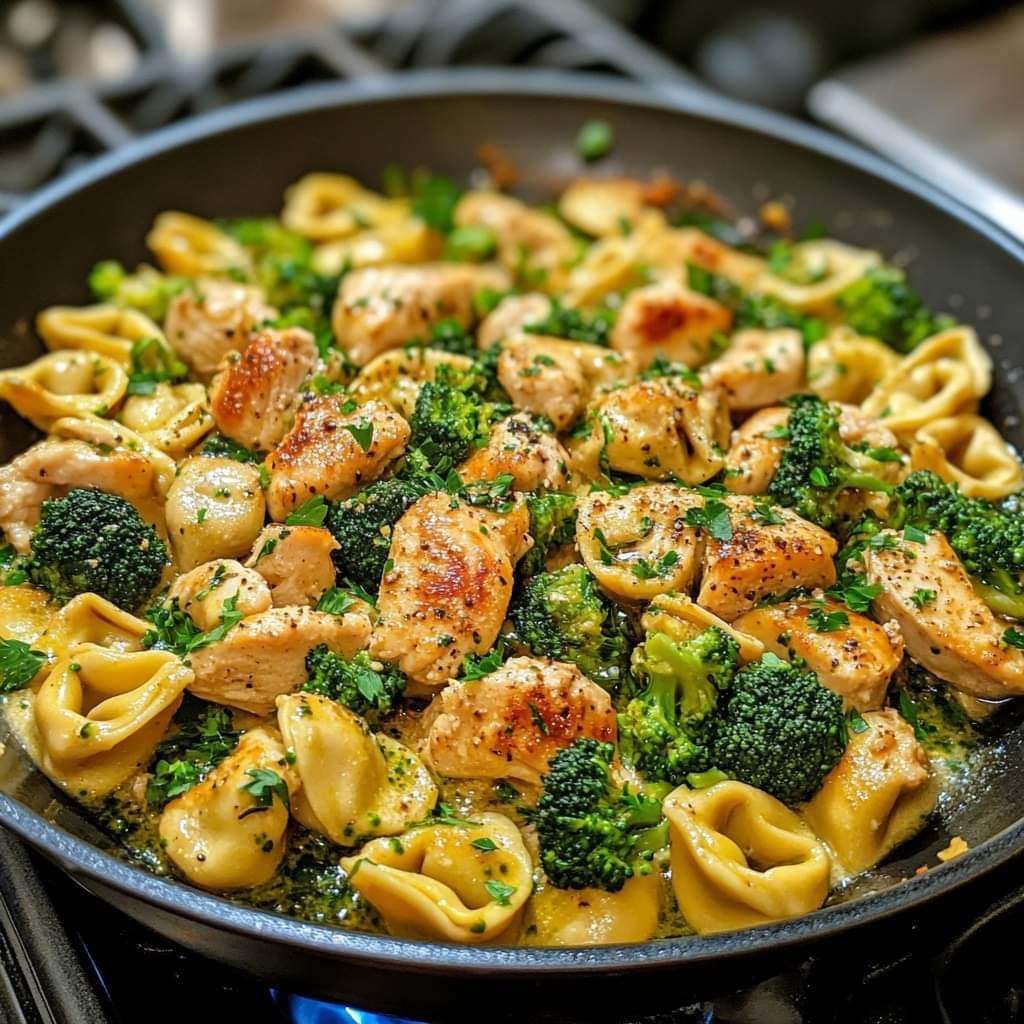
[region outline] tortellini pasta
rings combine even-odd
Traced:
[[[0,398],[8,402],[20,414],[42,430],[46,430],[58,419],[65,417],[103,416],[112,411],[121,401],[127,389],[128,377],[120,362],[97,352],[63,350],[44,355],[26,366],[0,373]]]
[[[901,437],[912,437],[917,430],[938,419],[965,412],[972,412],[991,386],[992,361],[982,348],[973,329],[960,326],[945,330],[924,341],[887,373],[862,403],[861,409],[866,415],[882,418],[886,426]]]
[[[840,292],[860,278],[866,271],[880,262],[878,253],[856,248],[831,239],[820,239],[796,244],[785,268],[780,273],[769,270],[757,280],[754,289],[777,297],[790,306],[803,312],[818,314],[827,314],[834,311],[834,301]]]
[[[570,184],[562,193],[559,199],[559,213],[572,226],[592,236],[622,235],[639,217],[643,211],[646,186],[638,180],[625,178],[608,179],[580,179]]]
[[[830,846],[838,864],[846,873],[855,874],[875,865],[897,846],[918,832],[936,802],[936,788],[927,756],[915,738],[913,728],[893,709],[864,713],[862,731],[851,730],[847,747],[840,761],[827,777],[822,787],[805,808],[804,817],[816,834]]]
[[[391,350],[376,357],[360,370],[349,390],[349,395],[361,404],[371,400],[384,401],[407,419],[411,417],[422,384],[434,379],[439,366],[450,366],[458,370],[468,370],[472,365],[472,360],[468,357],[419,346]]]
[[[814,344],[807,354],[807,385],[811,391],[826,400],[852,404],[861,404],[875,387],[899,362],[897,354],[880,340],[860,335],[844,325],[831,328],[827,336]]]
[[[378,839],[363,847],[357,856],[342,860],[353,888],[377,909],[393,934],[468,944],[491,942],[512,931],[532,891],[532,860],[513,821],[497,813],[483,813],[462,824],[426,824],[394,839]]]
[[[17,640],[32,646],[46,629],[53,614],[53,608],[49,604],[48,595],[43,591],[27,585],[0,587],[0,638]]]
[[[740,782],[726,781],[696,792],[681,786],[666,798],[663,810],[670,823],[672,880],[678,904],[688,924],[699,934],[727,931],[782,920],[813,911],[823,904],[829,889],[831,860],[827,850],[795,813],[768,794]]]
[[[602,588],[613,597],[628,600],[648,600],[663,592],[689,590],[699,572],[703,546],[700,530],[685,525],[686,510],[700,506],[701,498],[688,495],[671,485],[654,484],[635,488],[620,497],[598,491],[582,499],[578,506],[576,541],[583,560]]]
[[[93,593],[83,593],[75,597],[52,615],[36,646],[54,658],[62,658],[70,650],[80,644],[91,644],[121,652],[140,651],[142,646],[141,639],[150,627],[148,623]]]
[[[195,276],[223,274],[248,270],[251,262],[247,250],[238,242],[211,222],[182,212],[168,211],[157,216],[146,239],[147,244],[164,270],[171,273]]]
[[[1018,458],[992,424],[979,415],[963,414],[936,420],[918,428],[911,449],[911,465],[914,470],[930,470],[946,481],[957,484],[961,492],[970,497],[996,501],[1020,490],[1024,484],[1024,470]]]
[[[351,846],[364,837],[396,834],[427,815],[437,800],[437,787],[419,758],[397,741],[384,734],[370,734],[365,722],[341,705],[317,694],[302,693],[280,696],[277,700],[278,721],[287,746],[295,753],[295,768],[303,783],[293,811],[301,823],[345,846]]]
[[[404,201],[387,199],[364,188],[353,178],[335,174],[313,173],[305,176],[287,190],[281,220],[286,227],[315,241],[322,242],[349,237],[365,227],[379,227],[407,219],[409,205]]]
[[[34,698],[34,720],[39,740],[39,765],[56,783],[78,797],[104,795],[147,763],[194,675],[173,653],[159,651],[130,652],[108,649],[90,642],[70,647],[65,655],[55,664]]]
[[[154,337],[164,345],[163,333],[155,323],[139,311],[108,304],[100,304],[81,308],[60,306],[50,307],[39,314],[36,321],[37,331],[50,350],[76,349],[94,353],[117,361],[122,365],[128,365],[135,344]]]
[[[529,945],[565,947],[634,943],[647,941],[655,935],[659,921],[662,881],[657,871],[631,877],[618,892],[611,893],[600,889],[567,890],[545,885],[535,893],[529,905],[524,940]]]
[[[192,883],[211,890],[232,890],[257,886],[273,877],[285,853],[289,807],[300,786],[280,739],[268,728],[256,728],[244,733],[235,750],[200,783],[166,805],[158,825],[161,842],[171,863]]]
[[[313,266],[319,273],[327,275],[337,274],[345,267],[355,268],[396,263],[412,264],[437,259],[441,254],[438,236],[423,221],[411,218],[400,222],[383,224],[379,227],[361,231],[347,238],[325,242],[317,246],[313,255]]]
[[[165,512],[168,532],[178,567],[184,571],[217,557],[239,557],[247,554],[264,524],[266,504],[258,470],[252,465],[228,459],[197,456],[183,462],[178,469],[178,475],[168,492]]]
[[[118,417],[121,422],[144,438],[157,449],[176,457],[180,457],[200,442],[214,426],[205,387],[198,383],[169,384],[158,383],[151,394],[129,396]]]

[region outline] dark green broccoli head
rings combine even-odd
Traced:
[[[535,544],[519,563],[518,570],[523,577],[530,577],[544,571],[547,558],[558,545],[572,543],[575,538],[577,499],[575,495],[561,492],[550,492],[542,494],[528,496],[526,502],[530,518],[530,534]]]
[[[609,772],[614,753],[613,745],[582,738],[553,757],[543,781],[543,792],[531,816],[538,833],[542,866],[551,884],[564,889],[599,888],[612,892],[620,890],[627,880],[637,874],[650,873],[653,854],[668,843],[668,830],[662,815],[660,796],[648,791],[629,792],[616,786]]]
[[[840,759],[846,746],[847,732],[841,697],[820,684],[814,673],[802,670],[769,653],[759,662],[745,666],[734,677],[728,695],[711,723],[709,742],[712,764],[737,779],[767,792],[790,805],[809,799],[820,787],[824,779]]]
[[[612,688],[624,679],[628,668],[629,634],[624,614],[601,594],[594,578],[583,565],[570,565],[551,573],[539,573],[525,582],[510,611],[516,636],[533,654],[573,663],[587,676],[607,688]]]
[[[1024,512],[1016,495],[997,504],[963,495],[955,483],[947,483],[930,471],[914,471],[895,489],[890,517],[886,525],[899,529],[911,526],[927,532],[936,530],[944,534],[968,572],[978,580],[982,595],[995,611],[1017,617],[1024,617],[1024,587],[1020,581],[1024,569]]]
[[[878,338],[900,352],[908,352],[925,338],[954,324],[953,319],[945,315],[935,316],[924,304],[918,295],[909,287],[904,272],[896,267],[884,265],[869,269],[864,275],[841,292],[835,301],[849,326],[859,333]]]
[[[799,395],[789,400],[791,410],[787,426],[787,441],[767,494],[778,504],[792,508],[802,517],[827,529],[835,527],[842,519],[838,501],[845,490],[858,490],[892,492],[893,486],[877,475],[884,470],[883,462],[899,460],[898,453],[890,449],[873,449],[857,451],[845,444],[840,437],[838,407],[813,395]]]
[[[157,585],[168,560],[166,547],[155,531],[124,498],[93,489],[75,489],[64,497],[43,502],[40,521],[32,536],[32,551],[25,567],[32,582],[48,590],[54,599],[62,604],[79,594],[93,592],[128,611],[135,611],[145,603]]]
[[[376,724],[392,711],[405,689],[406,681],[402,674],[389,666],[373,661],[367,651],[360,651],[349,661],[322,644],[310,650],[306,658],[306,668],[309,678],[302,689],[331,699],[364,717],[372,724]]]
[[[404,513],[424,492],[416,483],[410,480],[395,478],[370,484],[350,498],[330,506],[324,523],[341,546],[332,555],[339,578],[352,580],[371,593],[378,590],[389,553],[392,529]]]
[[[508,411],[487,401],[483,395],[488,383],[480,373],[462,371],[444,365],[437,368],[435,379],[424,384],[421,389],[410,420],[411,432],[410,444],[413,448],[432,442],[454,465],[462,462],[477,448],[485,444],[493,421]]]
[[[687,642],[679,642],[660,632],[649,633],[644,643],[634,651],[634,671],[648,682],[641,694],[630,701],[619,718],[620,748],[624,759],[650,778],[678,785],[685,783],[689,775],[706,771],[712,765],[706,739],[706,721],[718,704],[720,693],[728,687],[740,661],[737,642],[722,630],[712,627]]]

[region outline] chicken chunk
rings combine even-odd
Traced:
[[[634,488],[619,496],[598,490],[579,501],[576,534],[577,546],[585,563],[603,590],[616,599],[639,601],[672,591],[689,591],[699,573],[704,546],[701,531],[685,524],[688,510],[702,505],[701,496],[670,484],[653,484]]]
[[[513,590],[513,565],[529,547],[529,517],[524,505],[518,505],[505,516],[465,504],[455,504],[448,494],[432,494],[418,500],[393,527],[390,555],[393,565],[383,576],[378,603],[379,619],[370,643],[370,654],[383,661],[392,662],[415,683],[437,687],[456,675],[466,654],[481,654],[492,647],[504,620]]]
[[[530,335],[517,335],[504,344],[497,363],[497,373],[499,381],[517,407],[548,417],[558,431],[564,431],[577,419],[587,400],[589,390],[579,361],[571,348],[552,345],[546,337]]]
[[[452,683],[436,696],[425,714],[429,725],[423,753],[436,772],[454,778],[511,778],[538,785],[552,755],[584,737],[611,743],[616,741],[616,715],[608,693],[570,664],[517,656],[483,679]]]
[[[838,543],[824,530],[804,520],[787,508],[772,509],[783,521],[777,524],[764,522],[754,514],[756,507],[752,498],[739,495],[731,495],[721,500],[728,510],[731,534],[727,540],[706,535],[706,552],[703,575],[697,600],[700,605],[729,622],[755,606],[766,595],[783,593],[796,587],[827,588],[835,582],[836,576],[833,560]]]
[[[522,295],[514,294],[506,297],[481,321],[477,333],[477,344],[480,349],[487,350],[505,339],[522,334],[526,326],[543,322],[549,314],[552,300],[540,293],[532,292]]]
[[[293,427],[266,460],[271,482],[267,490],[267,504],[272,519],[280,521],[309,498],[318,495],[331,501],[349,497],[365,484],[377,479],[388,466],[403,453],[410,434],[409,424],[383,402],[371,401],[352,409],[350,402],[339,394],[309,400],[299,408]]]
[[[223,639],[193,652],[189,655],[195,678],[189,689],[201,698],[264,716],[273,713],[277,696],[296,691],[308,678],[304,661],[312,647],[323,644],[349,659],[365,646],[372,630],[369,616],[363,611],[353,611],[340,615],[315,611],[305,607],[275,608],[244,618],[229,630]]]
[[[20,553],[28,553],[32,530],[38,522],[42,501],[62,495],[75,487],[91,487],[121,496],[130,501],[139,501],[157,496],[161,489],[158,468],[142,452],[120,447],[108,452],[95,445],[79,440],[48,439],[33,446],[0,469],[0,526],[6,539]]]
[[[1001,642],[1008,623],[997,618],[976,594],[970,580],[945,536],[934,530],[923,543],[911,542],[895,531],[883,531],[878,536],[889,540],[870,544],[864,555],[867,582],[883,587],[873,606],[878,617],[895,620],[903,634],[908,654],[924,668],[962,692],[984,699],[1000,699],[1024,692],[1024,651]]]
[[[297,605],[315,605],[323,595],[335,583],[335,570],[331,555],[340,546],[328,530],[322,527],[306,526],[286,526],[276,523],[267,526],[256,539],[252,554],[245,564],[256,572],[269,586],[274,607]]]
[[[169,592],[169,598],[177,600],[180,609],[188,615],[199,630],[207,631],[221,624],[224,618],[226,602],[233,601],[232,608],[246,617],[265,611],[271,607],[271,591],[264,579],[256,572],[231,559],[215,559],[184,573],[175,580]]]
[[[201,278],[194,287],[186,289],[172,300],[168,308],[164,325],[167,339],[177,355],[189,365],[196,377],[208,382],[220,367],[224,357],[245,347],[252,332],[263,322],[276,319],[279,311],[267,304],[260,289],[227,280]]]
[[[722,467],[730,429],[728,410],[720,394],[713,388],[694,390],[678,377],[663,377],[642,381],[613,391],[590,405],[594,427],[584,439],[570,443],[573,467],[585,479],[596,479],[607,469],[655,480],[676,479],[691,485],[702,483],[715,475]]]
[[[429,338],[431,326],[442,320],[454,319],[466,328],[474,322],[473,297],[477,290],[487,287],[503,290],[511,284],[507,274],[498,267],[463,264],[426,264],[417,266],[369,267],[349,273],[343,280],[333,309],[332,322],[336,338],[354,364],[362,366],[380,353],[413,340]]]
[[[793,329],[782,328],[773,330],[744,330],[735,335],[729,348],[700,372],[704,384],[722,389],[731,411],[739,411],[757,409],[777,403],[802,389],[804,382],[806,357],[801,335]]]
[[[726,458],[725,469],[725,485],[730,492],[758,496],[766,492],[778,468],[785,445],[785,430],[789,417],[788,407],[770,406],[754,413],[733,433],[732,442]]]
[[[505,473],[513,477],[512,490],[519,491],[558,490],[568,487],[568,453],[553,434],[538,429],[528,416],[518,414],[497,423],[491,431],[486,446],[478,450],[459,467],[459,474],[465,482],[493,480]]]
[[[758,638],[768,650],[786,659],[801,658],[825,686],[839,694],[847,705],[860,711],[876,709],[883,705],[889,681],[903,657],[903,639],[894,623],[880,625],[865,616],[849,611],[834,602],[804,600],[764,606],[745,613],[732,622],[735,629]]]
[[[670,360],[681,362],[690,367],[699,367],[713,356],[713,336],[730,328],[733,316],[727,307],[674,281],[668,280],[634,289],[624,300],[611,333],[611,347],[618,351],[635,353],[641,370],[650,365],[659,354]]]
[[[300,400],[300,386],[318,362],[318,352],[313,335],[300,327],[282,330],[266,329],[254,336],[239,356],[232,358],[214,379],[211,390],[211,409],[218,428],[222,433],[247,447],[260,451],[270,450],[287,432]]]

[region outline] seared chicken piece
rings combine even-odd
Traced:
[[[789,417],[789,408],[773,406],[756,411],[733,433],[732,442],[726,458],[725,485],[731,492],[750,495],[760,495],[766,492],[778,468],[786,442],[784,433]]]
[[[371,401],[352,409],[350,401],[338,394],[309,400],[299,408],[292,428],[266,460],[271,482],[267,490],[268,509],[273,520],[280,521],[309,498],[319,495],[329,500],[343,499],[380,476],[386,467],[403,453],[410,433],[409,423],[383,402]]]
[[[309,678],[304,663],[308,652],[321,643],[349,659],[366,645],[371,629],[369,617],[364,611],[353,611],[340,615],[315,611],[305,607],[275,608],[244,618],[231,628],[223,639],[192,652],[189,657],[196,678],[189,688],[200,698],[265,716],[273,712],[277,695],[296,691]]]
[[[277,607],[293,605],[315,605],[323,595],[335,583],[335,568],[330,554],[340,547],[328,529],[322,527],[306,526],[287,526],[275,523],[267,526],[255,540],[252,554],[245,564],[269,584],[273,605]]]
[[[622,305],[611,333],[611,345],[614,350],[635,353],[641,370],[650,365],[659,354],[670,360],[681,362],[690,367],[700,366],[711,358],[713,336],[730,328],[733,316],[728,308],[715,300],[690,290],[678,282],[668,280],[638,288],[629,293]]]
[[[520,200],[500,193],[480,191],[464,193],[455,211],[455,219],[458,226],[477,225],[489,228],[497,238],[499,260],[512,273],[536,276],[542,288],[557,288],[562,282],[567,269],[578,255],[579,247],[569,230],[556,218],[529,206]]]
[[[157,496],[161,489],[158,468],[142,453],[123,446],[108,452],[86,441],[49,439],[34,445],[0,469],[0,526],[7,541],[20,553],[28,553],[32,530],[38,522],[41,505],[44,500],[59,496],[76,487],[94,488],[119,495],[130,501],[138,501]]]
[[[505,515],[458,503],[447,494],[432,494],[418,500],[393,527],[390,554],[393,565],[383,576],[378,603],[379,619],[369,646],[374,658],[395,663],[413,682],[429,686],[440,686],[456,675],[467,653],[479,654],[491,649],[504,620],[513,590],[513,564],[530,548],[528,512],[521,504]]]
[[[934,530],[923,544],[907,540],[899,532],[887,530],[877,535],[887,539],[891,547],[876,546],[887,542],[873,541],[864,554],[867,581],[884,589],[873,605],[878,617],[895,619],[904,637],[908,654],[927,670],[963,692],[984,699],[1000,699],[1024,692],[1024,651],[1001,642],[1008,623],[996,617],[975,592],[969,578],[945,536]]]
[[[425,714],[429,725],[423,753],[436,772],[452,778],[511,778],[538,785],[552,755],[583,737],[611,743],[617,741],[616,714],[606,691],[583,675],[575,666],[545,659],[515,657],[481,680],[454,682],[437,695]]]
[[[686,525],[686,512],[703,504],[701,496],[670,484],[653,484],[633,488],[624,494],[615,496],[598,490],[579,501],[576,532],[577,546],[586,565],[604,591],[619,600],[649,600],[661,593],[690,590],[699,572],[704,546],[701,531]]]
[[[719,392],[712,388],[696,391],[678,377],[663,377],[643,381],[612,391],[591,405],[593,429],[587,437],[570,445],[574,468],[586,479],[596,479],[608,469],[655,480],[673,478],[692,485],[702,483],[715,475],[722,467],[730,429],[728,409]]]
[[[835,582],[836,574],[833,561],[838,545],[831,535],[785,508],[773,508],[773,512],[784,521],[778,524],[766,524],[753,514],[756,509],[754,499],[739,495],[730,495],[721,500],[728,510],[731,534],[728,540],[719,539],[707,533],[704,571],[697,600],[700,605],[729,622],[753,607],[766,595],[783,593],[796,587],[827,588]],[[705,513],[709,502],[717,499],[705,499]]]
[[[555,435],[538,429],[527,415],[516,414],[493,426],[486,446],[477,451],[459,467],[459,474],[465,482],[492,480],[503,474],[510,474],[513,478],[512,490],[519,491],[555,490],[568,488],[567,466],[568,454]]]
[[[692,264],[727,278],[747,291],[752,290],[767,268],[765,260],[723,243],[697,228],[685,227],[660,232],[650,246],[649,261],[652,268],[661,276],[673,276],[686,280],[686,264]]]
[[[214,379],[211,389],[211,409],[218,428],[222,433],[248,447],[260,451],[270,450],[287,432],[300,400],[299,387],[317,363],[318,351],[312,334],[302,328],[289,328],[283,330],[267,329],[258,333],[237,357],[229,356],[227,363]]]
[[[732,622],[735,629],[758,638],[769,651],[789,660],[801,658],[823,684],[843,697],[847,706],[863,712],[883,706],[890,678],[902,660],[904,646],[902,636],[893,622],[883,626],[834,602],[826,601],[797,601],[765,606],[745,613]],[[827,616],[841,613],[845,618],[828,623]],[[820,629],[821,624],[829,625],[828,629]]]
[[[473,296],[481,288],[508,289],[510,282],[507,274],[498,267],[463,264],[426,264],[417,266],[370,267],[351,272],[344,277],[333,309],[332,324],[337,341],[355,364],[362,366],[380,353],[417,339],[427,340],[433,325],[444,319],[455,319],[466,328],[474,322]]]
[[[482,321],[477,329],[477,344],[480,349],[487,350],[505,339],[522,334],[526,326],[543,322],[550,312],[551,300],[541,293],[532,292],[527,294],[506,296]]]
[[[271,607],[271,592],[266,582],[259,574],[232,559],[215,559],[184,573],[175,580],[169,592],[169,598],[177,599],[180,609],[188,615],[199,630],[207,631],[221,624],[224,618],[226,601],[234,601],[233,609],[245,617],[265,611]]]
[[[806,358],[801,334],[793,329],[783,328],[774,330],[743,330],[734,335],[730,347],[700,372],[705,385],[718,387],[724,394],[731,410],[738,411],[757,409],[778,403],[803,388]]]
[[[209,381],[219,368],[225,356],[241,350],[248,343],[250,334],[263,322],[276,319],[279,311],[267,304],[260,289],[227,280],[200,278],[194,288],[188,288],[173,299],[168,307],[164,325],[167,339],[176,354],[189,365],[195,375],[203,381]]]

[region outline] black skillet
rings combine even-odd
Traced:
[[[997,364],[996,385],[986,411],[1019,446],[1024,387],[1012,366],[1020,357],[1024,248],[956,201],[880,160],[823,132],[725,101],[590,77],[488,71],[402,76],[364,84],[318,87],[250,103],[169,129],[97,162],[35,197],[0,225],[0,366],[20,365],[40,352],[30,327],[34,314],[47,304],[86,302],[85,277],[96,260],[113,256],[131,265],[147,257],[141,239],[158,210],[180,209],[204,216],[233,216],[278,211],[283,187],[311,169],[345,171],[373,185],[394,160],[465,179],[481,141],[496,142],[522,166],[555,179],[580,171],[573,140],[582,122],[599,117],[613,124],[616,147],[599,172],[649,175],[653,167],[710,183],[741,211],[754,211],[767,196],[791,196],[797,222],[823,221],[838,237],[911,261],[913,278],[929,303],[976,323]],[[754,978],[817,949],[838,944],[855,963],[863,950],[902,949],[941,908],[941,897],[1003,864],[1024,846],[1024,726],[1013,726],[977,783],[945,805],[939,822],[876,874],[873,892],[789,922],[739,933],[668,940],[632,947],[567,950],[456,947],[404,941],[307,924],[251,909],[145,873],[102,851],[110,843],[40,775],[27,769],[12,742],[0,762],[0,822],[48,855],[88,889],[182,945],[257,974],[269,983],[420,1019],[612,1019],[681,1006],[715,990],[745,988]],[[972,845],[970,853],[919,878],[913,873],[956,833]],[[5,460],[28,442],[28,428],[4,406],[0,419]]]

